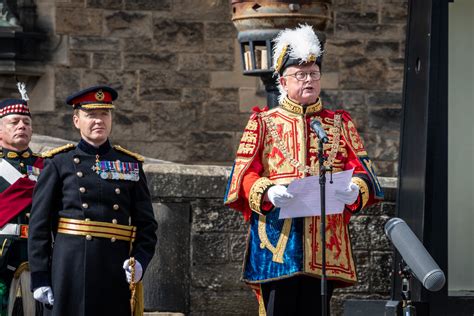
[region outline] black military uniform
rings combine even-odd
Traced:
[[[157,224],[154,217],[150,196],[142,166],[143,158],[118,146],[112,147],[108,140],[98,148],[81,139],[77,146],[70,144],[45,154],[45,167],[38,181],[34,194],[30,223],[29,258],[32,275],[32,289],[44,286],[51,286],[54,296],[54,306],[47,311],[54,315],[126,315],[130,315],[130,291],[122,265],[127,258],[133,257],[142,265],[144,272],[155,251]]]

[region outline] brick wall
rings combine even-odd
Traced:
[[[230,20],[230,3],[225,0],[45,0],[37,3],[38,27],[48,34],[49,39],[45,46],[46,63],[41,68],[43,75],[30,81],[32,110],[34,115],[36,133],[75,140],[78,136],[71,123],[71,111],[63,102],[69,93],[93,84],[106,83],[120,90],[115,113],[113,137],[115,142],[148,156],[171,161],[204,164],[231,164],[244,126],[254,105],[264,105],[265,100],[257,79],[243,76],[235,42],[237,34]],[[407,0],[333,0],[334,19],[327,32],[328,38],[322,83],[324,104],[330,108],[345,108],[352,113],[368,149],[381,175],[396,176],[398,150]]]

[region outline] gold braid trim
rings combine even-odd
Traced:
[[[284,109],[293,113],[298,114],[305,114],[315,113],[321,111],[323,107],[321,99],[319,97],[316,103],[309,105],[306,108],[299,104],[291,100],[287,97],[285,97],[281,103],[280,106]]]
[[[283,140],[279,137],[276,126],[269,115],[261,116],[265,122],[272,137],[277,148],[281,152],[283,156],[290,164],[292,166],[301,172],[305,174],[315,175],[319,175],[319,170],[311,167],[300,162],[296,159],[292,157],[285,144]],[[333,166],[340,145],[341,127],[342,122],[341,115],[337,114],[334,116],[333,139],[331,146],[331,150],[329,154],[327,159],[324,164],[326,166]]]
[[[132,152],[118,145],[114,145],[113,148],[130,156],[136,159],[141,162],[144,162],[144,157],[137,153]]]
[[[360,193],[362,197],[362,204],[361,208],[364,208],[368,201],[370,192],[367,184],[362,178],[356,177],[352,177],[352,182],[358,185],[359,187]]]
[[[55,148],[45,152],[40,155],[44,158],[50,158],[60,153],[69,151],[75,148],[75,145],[73,144],[66,144],[66,145]]]
[[[258,225],[258,235],[261,241],[260,248],[263,249],[268,249],[273,254],[272,261],[279,263],[284,263],[284,253],[286,249],[287,244],[291,228],[292,220],[291,218],[285,219],[278,241],[276,246],[273,246],[268,238],[266,231],[266,217],[261,215],[260,214]]]
[[[252,186],[250,190],[249,201],[249,205],[252,211],[262,215],[262,209],[261,209],[263,197],[264,194],[268,188],[274,185],[272,181],[265,177],[261,177],[263,178],[258,179]]]
[[[80,106],[80,108],[85,109],[114,109],[115,107],[115,106],[111,104],[94,103],[92,104],[85,104]]]
[[[342,122],[342,118],[340,114],[335,114],[334,117],[333,139],[331,146],[331,150],[328,156],[328,158],[324,163],[325,166],[328,167],[333,165],[337,154],[339,149],[341,132]]]

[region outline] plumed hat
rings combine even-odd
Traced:
[[[273,62],[275,74],[280,78],[287,67],[295,65],[299,65],[313,62],[321,68],[323,52],[322,43],[311,26],[306,24],[304,24],[292,29],[286,29],[280,32],[274,40],[273,53]],[[280,93],[279,102],[281,103],[287,95],[286,91],[282,87],[277,78],[277,85]]]
[[[286,68],[293,65],[300,65],[305,63],[314,62],[320,66],[321,66],[322,56],[323,52],[322,48],[322,44],[311,26],[304,24],[292,29],[286,29],[280,32],[274,40],[273,55],[273,63],[275,72],[281,75]]]

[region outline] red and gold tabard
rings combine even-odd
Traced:
[[[360,193],[356,203],[346,206],[344,214],[327,215],[326,254],[326,266],[328,279],[337,280],[339,285],[347,285],[357,281],[356,269],[352,255],[351,244],[347,225],[352,214],[383,197],[383,194],[359,135],[349,114],[344,111],[332,111],[324,109],[320,100],[314,104],[304,107],[286,98],[279,107],[271,110],[259,110],[252,114],[242,137],[225,197],[225,204],[242,212],[246,220],[251,221],[243,275],[243,279],[248,283],[260,283],[289,277],[296,274],[321,276],[321,258],[320,217],[278,219],[279,209],[263,199],[267,189],[276,184],[287,185],[295,179],[318,174],[318,137],[309,127],[310,122],[315,119],[320,121],[327,134],[329,141],[324,147],[327,163],[333,167],[333,172],[354,169],[353,181],[360,187]]]

